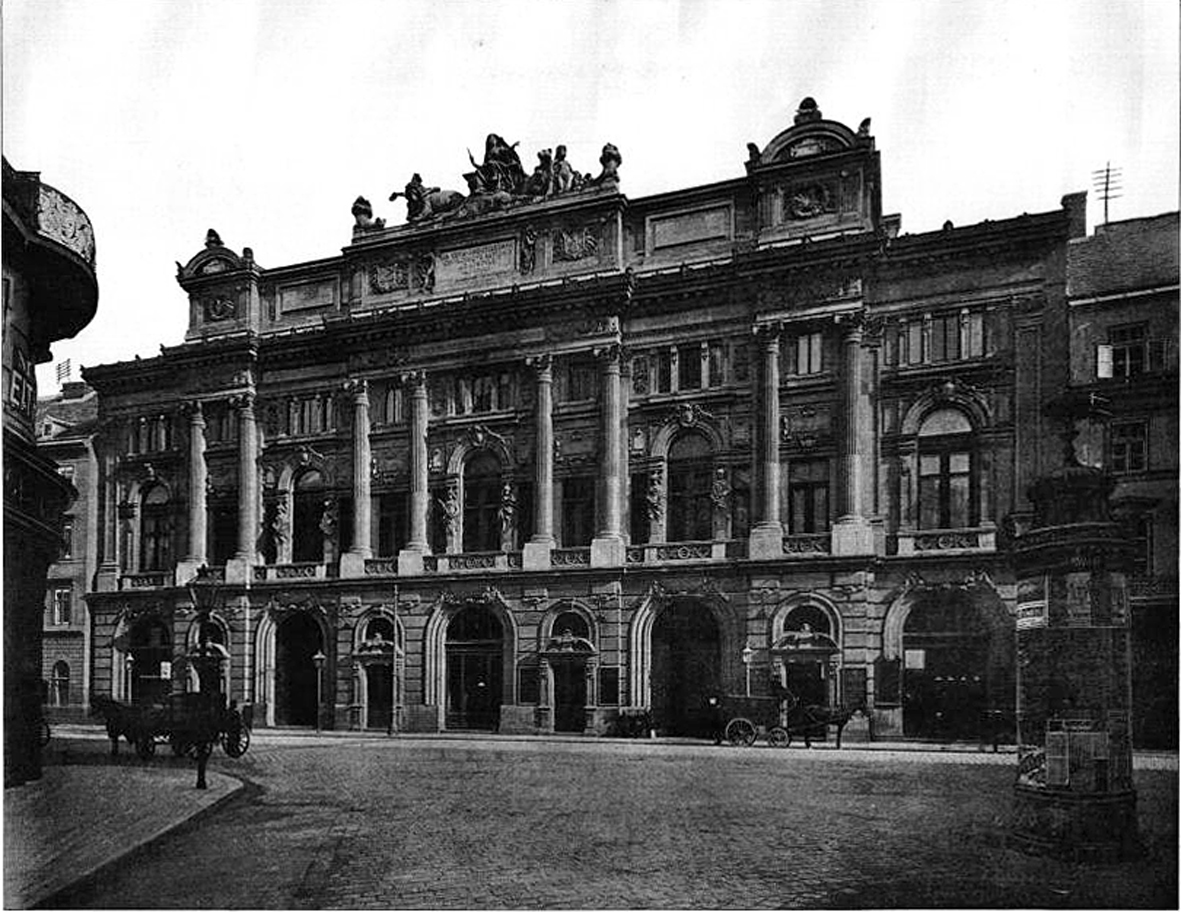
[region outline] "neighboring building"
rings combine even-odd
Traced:
[[[1097,226],[1092,236],[1073,240],[1069,244],[1068,281],[1072,347],[1071,383],[1108,400],[1113,416],[1102,434],[1095,432],[1085,441],[1092,461],[1106,466],[1118,480],[1112,496],[1113,513],[1126,525],[1128,537],[1137,544],[1136,569],[1130,583],[1135,664],[1133,669],[1134,737],[1139,745],[1176,749],[1178,741],[1178,398],[1179,216],[1173,213]]]
[[[881,168],[867,119],[857,132],[828,119],[806,98],[791,125],[760,150],[752,144],[743,174],[716,183],[629,201],[618,189],[619,151],[607,144],[597,178],[577,179],[564,161],[526,176],[509,144],[492,134],[465,196],[409,183],[409,224],[387,228],[359,197],[351,243],[334,257],[267,270],[216,235],[177,272],[191,315],[185,341],[153,358],[87,369],[100,398],[100,563],[91,608],[95,691],[139,701],[197,683],[184,658],[203,635],[229,656],[222,685],[233,699],[253,704],[257,724],[384,728],[393,719],[402,730],[604,731],[621,712],[649,710],[662,733],[699,734],[709,726],[705,695],[786,684],[806,700],[864,707],[862,737],[976,738],[984,712],[1013,710],[1015,581],[997,535],[1003,519],[1028,515],[1027,485],[1061,460],[1041,405],[1068,384],[1066,242],[1085,235],[1085,194],[1066,196],[1062,210],[908,236],[881,209]],[[218,585],[194,594],[185,586],[206,563]]]
[[[93,318],[97,303],[94,236],[88,217],[70,198],[40,180],[38,172],[18,172],[3,160],[3,388],[5,504],[4,541],[4,711],[5,786],[40,777],[40,735],[42,719],[42,625],[47,569],[61,551],[61,517],[75,493],[73,488],[35,444],[36,394],[35,364],[49,360],[52,342],[73,336]]]
[[[38,401],[36,425],[38,449],[57,464],[59,473],[73,484],[78,495],[62,519],[62,551],[48,571],[43,634],[42,684],[47,714],[51,720],[75,719],[84,716],[89,705],[90,627],[85,595],[92,586],[97,567],[98,494],[97,461],[93,446],[98,410],[97,394],[83,382],[66,382],[58,396]]]

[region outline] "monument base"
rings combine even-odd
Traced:
[[[1009,846],[1031,854],[1046,855],[1074,862],[1105,862],[1127,860],[1138,856],[1141,851],[1136,813],[1136,794],[1132,790],[1112,793],[1083,793],[1016,785],[1014,791],[1013,818],[1008,842]]]

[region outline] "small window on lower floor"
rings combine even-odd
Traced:
[[[1147,422],[1143,421],[1115,423],[1111,424],[1111,467],[1113,472],[1124,473],[1143,471],[1147,468]]]
[[[599,691],[598,700],[600,705],[620,705],[620,668],[613,666],[607,666],[599,668]]]

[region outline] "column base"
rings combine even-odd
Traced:
[[[551,540],[547,542],[538,542],[530,541],[525,543],[522,550],[522,568],[527,571],[532,570],[548,570],[551,566],[551,552],[555,543]]]
[[[1141,854],[1136,813],[1136,795],[1134,790],[1111,793],[1080,793],[1057,789],[1038,788],[1019,784],[1014,786],[1013,817],[1008,842],[1010,846],[1032,854],[1043,855],[1084,863],[1127,860]]]
[[[624,565],[626,556],[626,545],[621,536],[594,538],[591,544],[590,567],[620,567]]]
[[[365,574],[365,562],[371,555],[349,551],[341,555],[339,566],[339,574],[341,578],[363,578]]]
[[[832,555],[837,556],[862,555],[870,555],[874,553],[874,539],[873,528],[866,518],[858,516],[846,516],[838,519],[832,526],[831,539]]]
[[[751,530],[748,547],[748,555],[750,560],[765,560],[782,558],[784,553],[783,540],[783,529],[781,524],[776,522],[757,525]]]
[[[225,583],[230,584],[240,584],[249,586],[253,581],[253,572],[254,562],[249,558],[235,557],[227,561],[225,572]]]
[[[117,565],[113,564],[101,565],[97,572],[95,580],[95,589],[99,592],[109,592],[118,591],[119,585],[119,569]]]
[[[407,576],[422,575],[424,571],[423,557],[425,552],[420,550],[404,549],[398,553],[398,565],[397,572],[399,576]]]
[[[207,561],[203,560],[197,560],[187,559],[178,562],[175,569],[175,586],[184,586],[196,577],[199,569],[204,566],[207,566]]]

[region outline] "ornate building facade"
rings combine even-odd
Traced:
[[[87,215],[66,195],[40,180],[40,173],[16,171],[3,160],[3,273],[4,601],[4,714],[5,786],[40,777],[42,705],[42,612],[48,566],[60,555],[62,515],[76,493],[54,462],[37,448],[35,426],[37,399],[35,365],[49,360],[51,343],[75,335],[93,318],[97,304],[94,233]]]
[[[881,208],[881,167],[868,119],[854,132],[804,99],[792,124],[761,148],[751,143],[743,173],[713,184],[632,200],[619,191],[622,155],[607,143],[596,176],[579,175],[560,146],[527,175],[513,147],[493,133],[464,193],[427,187],[417,173],[405,187],[408,223],[390,228],[358,197],[351,242],[335,257],[270,269],[225,245],[214,231],[176,275],[190,302],[186,340],[154,358],[87,369],[85,377],[100,393],[100,556],[92,609],[94,688],[122,699],[149,700],[172,688],[200,686],[184,658],[203,635],[225,651],[224,690],[254,708],[255,724],[513,732],[606,731],[619,716],[645,710],[665,734],[702,734],[707,693],[766,693],[778,681],[809,701],[861,707],[859,735],[877,738],[976,738],[983,713],[1013,709],[1015,587],[1000,540],[1006,519],[1027,513],[1026,486],[1057,458],[1043,440],[1042,399],[1068,384],[1066,257],[1068,239],[1085,235],[1085,195],[1066,196],[1061,210],[909,236]],[[216,589],[199,596],[187,583],[207,564]],[[197,597],[215,600],[211,615],[195,609]]]

